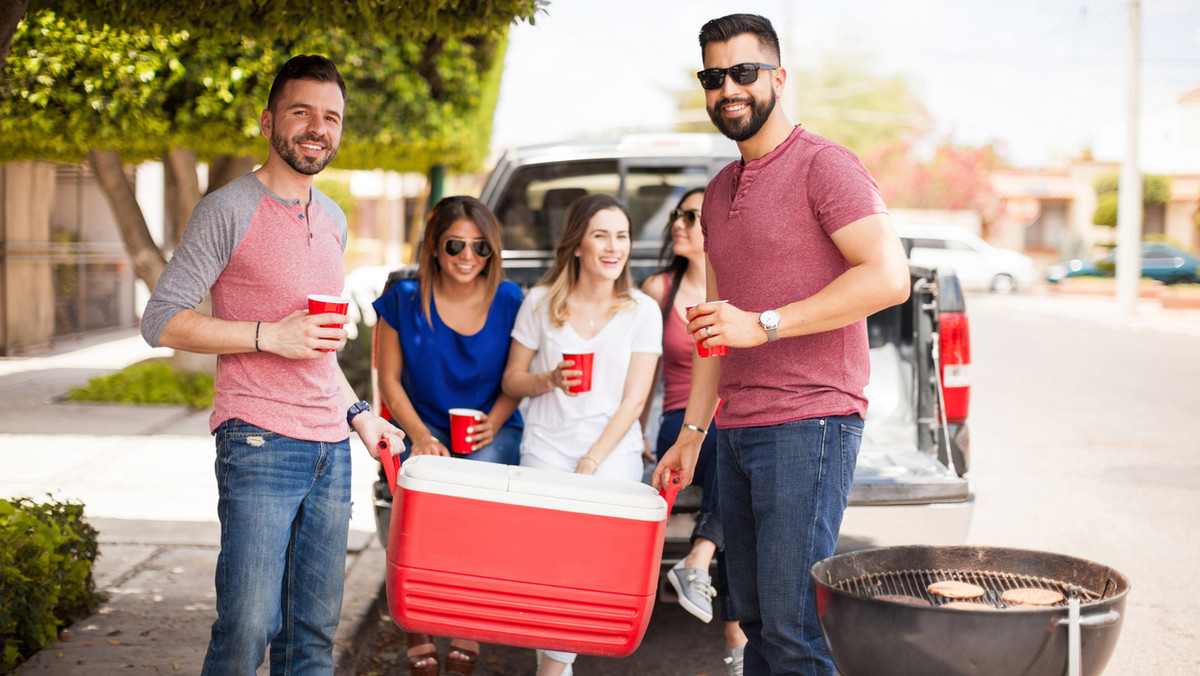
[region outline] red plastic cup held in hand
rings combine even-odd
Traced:
[[[458,454],[469,454],[474,452],[473,441],[468,441],[468,437],[472,435],[468,431],[471,426],[482,418],[483,412],[475,409],[459,408],[449,409],[450,423],[451,450]]]
[[[572,370],[577,370],[582,371],[581,382],[577,385],[569,387],[568,391],[572,393],[584,393],[590,391],[592,382],[592,374],[594,353],[585,353],[567,354],[563,353],[563,360],[573,362]]]

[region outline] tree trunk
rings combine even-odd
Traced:
[[[27,11],[29,0],[8,0],[0,3],[0,67],[6,62],[11,48],[11,44],[17,27]]]
[[[195,152],[185,148],[174,148],[162,157],[166,182],[165,191],[167,209],[172,223],[171,234],[167,239],[173,249],[177,247],[193,210],[201,197],[200,186],[197,171],[197,161]]]
[[[95,173],[112,211],[127,252],[132,260],[135,272],[152,292],[166,264],[163,254],[151,236],[143,214],[137,202],[134,187],[126,174],[118,151],[93,149],[89,153],[89,163]]]
[[[210,194],[235,179],[254,169],[258,161],[252,157],[235,157],[223,155],[218,155],[213,158],[209,166],[209,179],[206,194]]]

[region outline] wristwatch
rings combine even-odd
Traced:
[[[347,423],[351,424],[352,420],[359,414],[365,412],[370,411],[370,405],[365,401],[359,401],[349,407],[346,417]]]
[[[768,342],[772,342],[778,340],[777,328],[780,320],[780,316],[778,312],[774,310],[766,310],[759,315],[758,321],[767,334]]]

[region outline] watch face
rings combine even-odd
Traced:
[[[769,310],[762,313],[759,320],[762,325],[767,328],[773,328],[777,327],[780,318],[778,312],[773,310]]]

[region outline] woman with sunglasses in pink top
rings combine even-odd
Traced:
[[[510,345],[510,334],[524,295],[516,284],[503,279],[500,257],[500,225],[486,205],[471,197],[455,196],[439,200],[429,215],[421,248],[417,278],[397,281],[373,304],[379,315],[377,346],[380,393],[396,422],[406,433],[402,462],[410,455],[439,455],[518,465],[523,423],[517,408],[519,400],[502,393],[501,384]],[[431,638],[423,634],[408,635],[408,664],[412,676],[439,676],[438,656]],[[449,412],[450,408],[471,408],[484,412],[468,431],[473,451],[462,455],[451,451]],[[477,658],[478,642],[452,640],[446,662],[446,674],[471,675]]]

